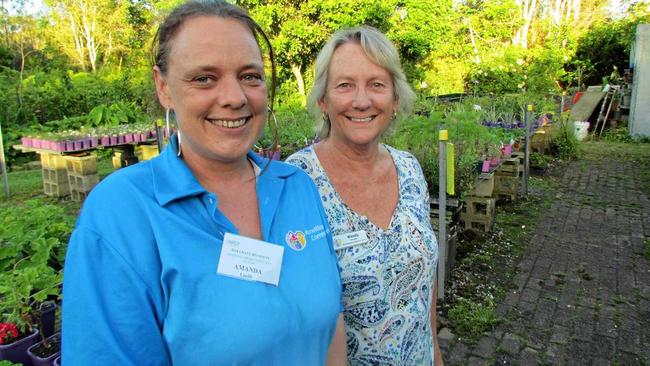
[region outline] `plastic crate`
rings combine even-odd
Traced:
[[[79,174],[68,173],[69,184],[71,191],[84,192],[88,192],[95,186],[99,183],[99,178],[98,174],[86,175],[77,175]]]
[[[140,149],[142,156],[141,160],[148,160],[153,158],[159,155],[158,147],[155,145],[140,145]]]
[[[483,232],[490,232],[494,223],[494,219],[487,217],[478,217],[464,214],[460,216],[466,230],[471,230]]]
[[[65,156],[67,172],[80,175],[89,175],[97,173],[97,158],[96,154],[90,154],[92,155],[78,157],[76,156]]]
[[[495,178],[495,192],[499,194],[518,194],[520,185],[520,180],[519,176],[509,176],[497,175]]]
[[[67,172],[65,169],[58,169],[42,168],[42,174],[43,182],[58,184],[62,184],[67,185],[68,181]]]
[[[71,198],[72,200],[77,202],[81,202],[87,197],[88,193],[89,192],[84,192],[72,191],[71,194]]]
[[[487,217],[494,218],[496,206],[494,198],[483,197],[469,196],[465,196],[464,199],[465,205],[463,206],[463,210],[462,214],[467,214],[478,217],[481,216]]]
[[[121,162],[121,157],[122,153],[119,151],[114,151],[111,159],[112,161],[112,165],[114,169],[119,169],[122,167]]]
[[[70,188],[66,181],[65,184],[58,184],[58,183],[43,181],[43,188],[45,195],[53,197],[64,197],[70,195]]]
[[[40,153],[41,166],[44,168],[55,169],[66,169],[66,162],[63,156],[59,154],[47,153]]]
[[[493,193],[494,187],[494,173],[490,173],[488,174],[484,174],[485,177],[479,178],[475,181],[474,187],[470,190],[469,195],[479,197],[491,197]]]

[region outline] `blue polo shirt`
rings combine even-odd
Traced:
[[[218,209],[218,197],[201,186],[182,159],[176,157],[177,142],[173,141],[159,157],[115,172],[96,186],[86,200],[69,243],[64,275],[62,321],[62,353],[64,365],[290,365],[324,365],[341,306],[341,284],[330,232],[317,189],[308,176],[297,168],[275,161],[256,179],[263,241],[285,247],[278,286],[242,280],[217,274],[224,233],[237,233],[237,229]],[[268,161],[250,152],[248,156],[262,169]]]

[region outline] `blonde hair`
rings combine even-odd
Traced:
[[[408,83],[401,67],[398,51],[392,43],[385,35],[372,26],[359,26],[354,28],[339,30],[332,35],[319,53],[315,62],[315,71],[314,84],[308,98],[307,104],[310,114],[321,121],[318,131],[318,135],[322,140],[330,135],[331,123],[328,118],[322,118],[322,113],[319,107],[319,102],[323,100],[326,92],[327,78],[331,60],[336,49],[342,45],[351,42],[359,44],[366,56],[373,62],[387,70],[391,76],[393,81],[395,98],[397,99],[397,118],[410,114],[415,99],[415,95]],[[395,119],[391,121],[389,131],[393,127]]]

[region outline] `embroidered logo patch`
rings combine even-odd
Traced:
[[[288,246],[293,249],[297,251],[302,251],[305,247],[307,242],[304,234],[302,231],[298,231],[294,232],[290,231],[285,235],[285,240]]]

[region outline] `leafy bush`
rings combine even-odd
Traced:
[[[495,307],[493,303],[481,304],[474,302],[471,300],[461,298],[448,312],[449,319],[454,325],[456,332],[460,335],[472,338],[478,337],[484,332],[490,329],[500,321],[495,313]]]
[[[557,152],[557,156],[563,159],[575,158],[577,154],[578,141],[575,136],[573,123],[566,120],[561,120],[551,129],[551,150]]]
[[[60,294],[60,286],[62,279],[62,270],[65,254],[66,244],[73,226],[73,218],[65,214],[64,209],[58,206],[45,203],[41,200],[30,200],[21,205],[3,209],[4,215],[0,229],[0,315],[4,321],[16,324],[23,334],[35,325],[39,304],[53,297],[58,300]]]

